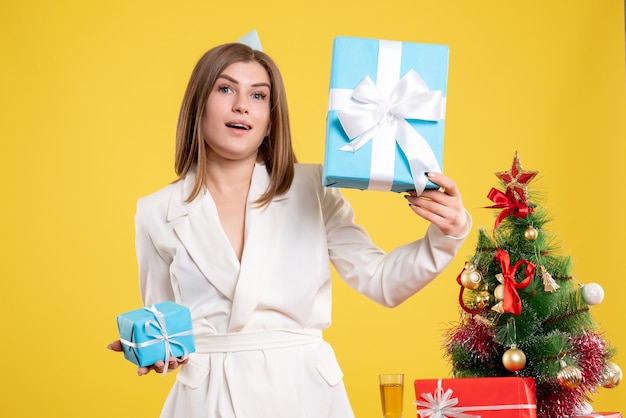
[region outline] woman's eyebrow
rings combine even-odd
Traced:
[[[219,74],[221,75],[217,78],[223,78],[233,83],[238,85],[239,83],[237,80],[230,76],[226,74]],[[265,82],[262,82],[258,83],[252,84],[252,87],[260,87],[264,86],[268,88],[270,88],[271,87],[269,83]]]

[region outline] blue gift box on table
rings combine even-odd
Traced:
[[[323,182],[325,186],[358,189],[404,191],[414,189],[421,193],[425,187],[434,188],[439,187],[428,182],[425,173],[431,171],[441,172],[443,151],[444,123],[449,51],[448,46],[348,37],[336,37],[333,44],[328,111],[326,122],[326,137]]]
[[[119,334],[125,358],[141,367],[150,366],[162,359],[167,366],[170,355],[180,359],[195,351],[195,345],[190,312],[188,308],[170,301],[160,303],[121,314],[117,318]]]

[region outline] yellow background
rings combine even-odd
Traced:
[[[10,417],[156,417],[174,376],[135,376],[135,367],[104,347],[116,337],[115,315],[139,306],[133,219],[136,199],[173,180],[174,134],[179,104],[192,67],[204,51],[219,43],[235,40],[256,27],[265,49],[280,65],[287,85],[297,154],[302,162],[322,162],[331,47],[333,37],[342,35],[450,45],[450,66],[444,171],[457,181],[476,226],[492,226],[494,214],[485,195],[497,182],[494,172],[508,169],[517,149],[524,168],[541,172],[531,186],[541,192],[554,220],[547,227],[557,233],[564,253],[574,257],[574,273],[583,282],[600,282],[606,293],[605,301],[591,310],[605,335],[618,349],[626,350],[624,303],[626,296],[624,249],[624,164],[626,132],[626,98],[624,62],[624,6],[622,0],[433,1],[417,0],[296,2],[292,1],[82,1],[4,0],[0,5],[0,175],[1,179],[0,254],[2,278],[0,312],[0,415]],[[456,275],[475,248],[475,230],[450,268],[437,281],[394,311],[379,307],[335,280],[334,324],[325,336],[333,343],[345,373],[345,382],[358,418],[379,417],[378,372],[405,372],[405,417],[414,416],[412,380],[450,375],[440,347],[443,333],[458,317]],[[385,250],[421,236],[426,224],[410,213],[403,198],[393,193],[345,191],[362,223]],[[616,389],[601,389],[594,397],[595,410],[626,410],[624,384]],[[626,367],[623,353],[616,360]]]

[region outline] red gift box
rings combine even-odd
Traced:
[[[425,418],[431,417],[446,418],[458,417],[471,418],[477,417],[486,418],[537,418],[536,403],[535,382],[533,378],[504,377],[494,377],[492,378],[459,378],[415,380],[414,384],[417,401],[416,401],[418,417]]]

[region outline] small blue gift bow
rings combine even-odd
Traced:
[[[174,340],[174,338],[191,335],[193,331],[189,330],[170,335],[168,335],[164,314],[157,309],[154,304],[151,307],[143,307],[155,316],[156,320],[150,320],[145,322],[146,334],[154,339],[141,343],[134,343],[128,340],[120,339],[121,343],[133,348],[143,348],[163,341],[165,345],[165,356],[164,360],[165,366],[162,374],[164,375],[168,372],[169,357],[174,355],[173,354],[171,345],[175,345],[181,348],[183,352],[182,360],[186,359],[188,355],[188,351],[184,344]],[[153,333],[151,326],[157,329],[159,333]]]

